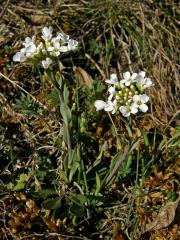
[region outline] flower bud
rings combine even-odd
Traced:
[[[117,90],[120,90],[121,89],[121,85],[122,84],[118,83],[115,85]]]
[[[121,89],[123,89],[125,87],[123,83],[120,83]]]
[[[134,85],[130,85],[130,89],[135,90],[135,86]]]
[[[118,95],[120,96],[123,96],[123,91],[118,91]]]
[[[125,88],[125,92],[128,93],[129,93],[129,89],[127,88]]]

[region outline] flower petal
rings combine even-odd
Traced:
[[[144,103],[148,102],[149,98],[150,97],[145,94],[141,94],[143,95],[140,95],[141,102]]]
[[[131,77],[133,81],[137,76],[138,74],[137,73],[133,73]]]
[[[123,74],[123,78],[126,79],[130,78],[131,76],[130,72],[126,71],[128,72],[126,72]]]
[[[126,117],[130,116],[130,111],[129,107],[125,106],[121,106],[119,109],[123,116]]]
[[[134,95],[133,98],[133,100],[135,103],[140,101],[141,99],[139,95]]]
[[[76,49],[78,45],[78,41],[71,39],[70,39],[68,43],[68,47],[69,51],[74,50]]]
[[[144,71],[140,71],[142,72],[139,72],[139,75],[144,78],[146,74]]]
[[[108,98],[108,101],[111,101],[114,95],[115,94],[110,94]]]
[[[131,80],[130,82],[129,80],[125,82],[125,86],[129,86],[131,84]]]
[[[145,104],[141,104],[139,107],[139,109],[143,112],[147,112],[148,110],[148,106]]]
[[[68,35],[64,33],[59,33],[57,37],[58,38],[64,42],[64,43],[68,43],[69,39],[69,35]]]
[[[117,81],[117,74],[114,73],[110,75],[110,80],[115,81]]]
[[[54,47],[50,46],[47,48],[47,51],[51,51],[50,52],[54,50]]]
[[[114,107],[111,105],[107,105],[104,109],[104,110],[109,112],[114,111],[115,111]]]
[[[131,108],[131,112],[132,114],[136,114],[138,112],[138,108],[132,105],[130,108]]]
[[[104,109],[107,105],[107,103],[101,100],[96,100],[94,103],[95,108],[96,106],[96,111],[98,111]]]
[[[45,40],[50,40],[52,37],[53,28],[51,26],[49,27],[44,27],[42,31],[42,38]]]
[[[145,80],[146,88],[148,88],[152,86],[153,86],[153,84],[150,78],[146,78]]]
[[[126,83],[127,80],[125,79],[121,79],[123,80],[120,80],[121,85],[122,84]]]
[[[69,50],[67,46],[61,46],[59,49],[60,52],[68,52]]]
[[[115,86],[110,86],[112,87],[109,87],[108,91],[110,94],[114,94],[115,92]]]
[[[104,109],[106,111],[108,111],[112,113],[113,114],[116,112],[117,108],[116,109],[117,100],[113,100],[115,101],[109,101],[108,100],[107,105]]]
[[[117,77],[118,76],[114,73],[110,75],[110,79],[105,80],[106,83],[110,84],[114,84],[118,81]]]
[[[52,62],[52,60],[51,59],[47,57],[46,59],[41,62],[44,69],[48,69],[48,68]]]

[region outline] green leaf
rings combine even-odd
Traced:
[[[119,175],[122,175],[122,177],[126,177],[131,171],[130,165],[131,167],[132,157],[131,156],[127,156],[129,157],[125,159],[125,160],[122,164],[122,166],[119,172]]]
[[[63,139],[66,144],[67,144],[67,126],[64,122],[63,124]]]
[[[41,170],[39,169],[36,171],[36,175],[39,179],[43,181],[47,174],[47,170]]]
[[[62,103],[64,104],[61,104],[60,109],[61,114],[63,118],[65,125],[68,126],[71,121],[72,117],[71,115],[71,111],[67,104],[66,103]]]
[[[68,106],[69,100],[69,92],[65,84],[64,87],[63,95],[64,99],[64,101]]]
[[[68,159],[70,159],[68,158],[68,153],[65,155],[65,157],[64,157],[63,165],[64,165],[64,172],[63,172],[63,176],[65,176],[63,177],[64,179],[66,178],[66,181],[68,182],[67,176],[68,177],[68,171],[70,170],[68,169]],[[65,177],[65,178],[64,178]]]
[[[53,189],[44,189],[38,192],[34,192],[30,194],[35,198],[39,198],[37,199],[41,198],[45,199],[50,196],[57,194],[57,192]]]
[[[63,83],[63,79],[61,74],[59,73],[57,73],[56,76],[56,82],[58,83],[59,87],[59,88],[62,92]]]
[[[52,104],[53,105],[51,106],[56,108],[60,106],[60,102],[58,93],[56,89],[54,89],[48,94],[47,99],[47,100],[51,100]]]
[[[171,191],[167,193],[168,202],[169,201],[175,201],[177,197],[177,194],[175,192]]]
[[[149,141],[147,135],[147,134],[142,128],[141,133],[142,135],[144,140],[145,146],[148,147],[149,145]]]
[[[138,145],[141,140],[141,138],[136,139],[134,142],[132,142],[129,152],[129,154],[132,153],[132,152]]]
[[[110,167],[110,171],[113,169],[117,161],[120,157],[122,154],[123,153],[118,152],[113,158],[111,161]]]
[[[86,201],[87,203],[87,199],[86,196],[85,196],[81,194],[73,194],[72,193],[71,198],[70,200],[75,203],[75,204],[79,206],[83,206],[85,203]]]
[[[54,213],[53,213],[55,218],[58,219],[62,219],[62,220],[67,217],[69,217],[69,206],[64,204],[63,202],[63,204],[60,208],[54,209]]]
[[[18,178],[17,183],[13,188],[13,190],[17,191],[20,190],[24,189],[25,185],[27,181],[28,175],[23,173],[19,176],[19,180]]]
[[[98,194],[100,191],[101,187],[101,183],[100,178],[97,172],[96,174],[96,189],[95,194]]]
[[[45,201],[42,203],[42,207],[46,209],[52,209],[50,210],[55,209],[56,209],[61,207],[61,203],[62,197],[56,197],[58,198],[50,199],[49,199]]]
[[[85,195],[86,199],[90,201],[94,201],[101,202],[102,203],[107,202],[107,198],[103,196],[89,195]]]
[[[73,177],[80,165],[80,160],[77,153],[77,148],[75,148],[72,152],[72,163],[70,167],[71,169],[70,168],[69,181],[71,182]]]
[[[79,217],[83,217],[84,215],[85,206],[81,205],[78,205],[74,203],[70,206],[69,211],[73,216]]]

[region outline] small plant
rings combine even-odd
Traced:
[[[57,92],[60,104],[60,111],[62,115],[64,123],[64,140],[67,145],[68,151],[68,165],[67,174],[69,175],[70,170],[72,162],[72,158],[71,133],[71,127],[72,123],[70,107],[69,109],[68,104],[69,98],[68,100],[69,93],[60,71],[55,70],[54,68],[58,62],[61,54],[77,49],[78,43],[76,40],[70,39],[69,35],[62,33],[58,33],[57,36],[53,37],[53,29],[50,25],[49,27],[44,27],[42,31],[41,42],[36,41],[36,36],[31,37],[33,38],[27,37],[23,43],[22,41],[23,48],[12,57],[15,62],[27,62],[32,64],[33,66],[38,68],[41,75],[40,67],[44,68],[44,73],[46,74],[53,85],[56,92]]]
[[[93,162],[91,168],[85,169],[85,154],[84,150],[85,146],[83,140],[84,129],[82,132],[82,116],[84,116],[85,112],[77,116],[75,109],[80,112],[79,100],[78,98],[79,84],[77,80],[75,102],[72,108],[69,105],[69,92],[61,72],[56,70],[57,63],[62,54],[77,49],[78,42],[72,39],[67,35],[63,33],[59,33],[53,38],[53,31],[52,27],[44,27],[42,31],[41,41],[39,43],[34,36],[32,38],[27,37],[23,43],[23,47],[19,52],[14,55],[13,60],[17,62],[27,62],[38,68],[40,73],[46,74],[51,82],[58,97],[59,103],[55,107],[59,107],[63,122],[63,142],[61,148],[64,149],[63,144],[67,147],[62,155],[62,163],[60,168],[57,172],[60,177],[60,182],[57,188],[60,196],[56,200],[67,198],[66,204],[68,209],[75,218],[79,216],[76,212],[72,211],[72,204],[69,197],[66,197],[76,193],[77,189],[81,192],[77,194],[79,202],[78,205],[82,206],[82,217],[85,210],[84,206],[93,205],[98,202],[102,202],[102,190],[117,177],[121,164],[125,162],[124,166],[122,170],[122,175],[125,176],[130,172],[131,154],[139,139],[124,141],[129,143],[122,146],[120,151],[112,158],[109,167],[102,164],[102,159],[105,149],[103,146],[99,157]],[[150,98],[143,92],[153,85],[151,80],[145,77],[145,72],[135,73],[125,72],[122,80],[118,81],[117,74],[112,74],[106,83],[110,85],[108,89],[108,101],[96,100],[94,104],[97,110],[103,109],[114,114],[119,110],[124,117],[129,117],[131,113],[135,115],[139,110],[145,113],[148,109],[147,103]],[[95,89],[95,85],[92,85],[92,93],[88,93],[90,99],[90,95],[95,97],[100,89]],[[74,188],[68,193],[61,189],[68,189],[68,185],[73,183]],[[45,202],[43,206],[47,206],[55,199],[50,199]],[[24,104],[22,100],[18,102],[19,108],[23,109]],[[31,108],[32,104],[29,98],[27,104]],[[80,195],[84,195],[83,199]],[[90,110],[93,107],[89,106]],[[84,91],[84,93],[89,91]],[[87,215],[89,214],[87,210]]]

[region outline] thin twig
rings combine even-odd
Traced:
[[[75,239],[88,240],[92,240],[90,239],[85,237],[73,236],[67,235],[56,233],[48,233],[44,234],[34,233],[35,234],[31,234],[27,236],[23,237],[21,237],[21,240],[23,239],[27,239],[38,236],[41,237],[45,237],[45,238],[49,236],[53,236],[64,237],[68,240],[69,239]]]
[[[106,77],[104,73],[96,62],[92,59],[90,55],[86,53],[85,55],[96,67],[100,73],[104,80],[105,78],[106,80]]]
[[[10,0],[7,0],[6,4],[5,4],[4,8],[1,12],[0,14],[0,18],[1,20],[4,15],[6,11],[9,4]]]

